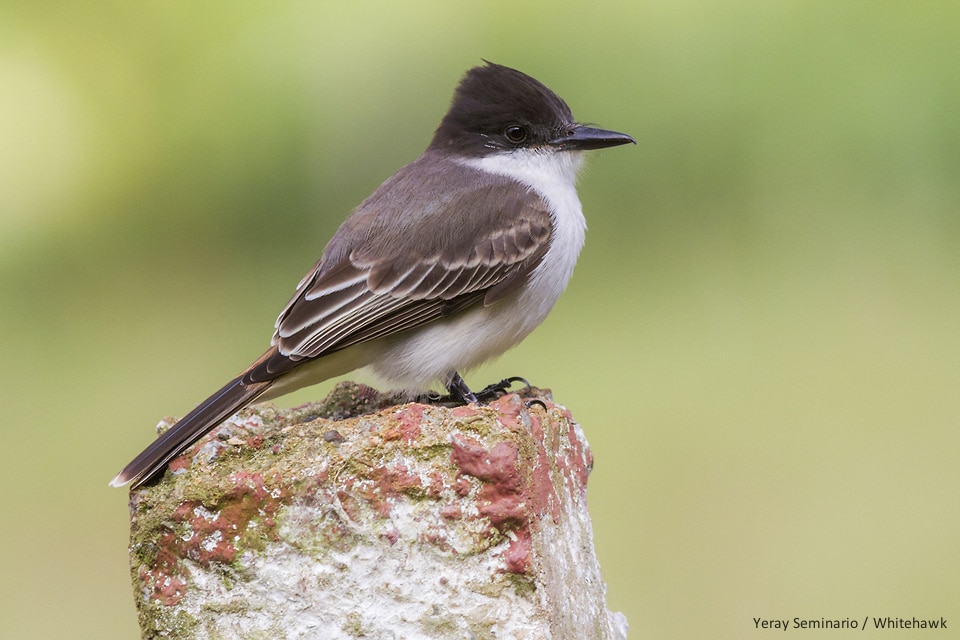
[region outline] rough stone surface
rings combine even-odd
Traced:
[[[543,395],[530,407],[518,394],[505,395],[487,406],[448,408],[414,403],[398,405],[368,387],[344,383],[324,401],[284,411],[264,404],[240,412],[176,459],[160,482],[131,492],[131,567],[141,628],[144,638],[299,638],[618,639],[626,637],[626,619],[607,611],[585,500],[586,481],[593,461],[583,434],[567,410]]]

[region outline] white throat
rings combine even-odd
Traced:
[[[539,270],[548,272],[539,274],[554,289],[556,297],[563,291],[571,275],[585,239],[586,223],[575,185],[578,171],[583,163],[583,155],[579,152],[527,149],[521,149],[511,152],[495,154],[481,158],[462,159],[462,163],[480,170],[514,179],[538,193],[548,203],[553,223],[553,235],[550,247]]]

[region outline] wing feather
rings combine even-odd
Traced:
[[[337,290],[319,298],[305,295],[303,299],[308,303],[313,301],[322,300],[323,304],[322,310],[318,305],[303,304],[291,306],[283,322],[277,326],[277,334],[282,338],[287,338],[295,335],[308,328],[315,333],[322,331],[325,324],[332,319],[348,317],[365,304],[368,291],[365,283],[360,282],[346,288]]]
[[[297,291],[278,318],[273,343],[277,350],[247,374],[250,380],[271,379],[304,361],[362,342],[405,331],[480,304],[492,304],[503,297],[503,291],[512,291],[522,286],[548,250],[553,226],[547,204],[535,193],[510,180],[463,167],[454,169],[473,172],[467,180],[449,181],[450,163],[435,168],[428,163],[406,177],[402,170],[359,207],[341,227],[319,261],[298,286]],[[409,209],[422,210],[416,228],[410,228]],[[450,184],[472,185],[451,191]],[[447,194],[442,200],[430,195],[439,192]]]

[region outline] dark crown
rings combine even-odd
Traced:
[[[481,155],[487,150],[507,149],[544,143],[556,137],[575,123],[572,112],[560,97],[537,80],[515,69],[488,62],[484,65],[469,70],[456,89],[450,108],[434,135],[430,148],[454,150],[469,155]]]

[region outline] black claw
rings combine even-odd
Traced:
[[[477,393],[477,396],[483,400],[491,399],[495,399],[500,395],[506,393],[508,389],[512,386],[514,382],[522,382],[528,390],[532,387],[525,378],[518,376],[513,376],[502,380],[496,383],[489,385]]]
[[[535,405],[539,405],[546,411],[548,411],[548,407],[541,399],[537,399],[526,400],[525,405],[528,410]]]
[[[461,376],[455,371],[448,386],[448,394],[444,395],[433,392],[418,396],[419,400],[431,404],[446,406],[456,406],[474,403],[481,404],[494,400],[507,393],[511,386],[517,382],[522,382],[525,387],[524,393],[528,392],[533,387],[525,378],[518,376],[509,377],[490,385],[475,393],[471,391]],[[539,404],[546,409],[546,405],[542,401],[533,400],[527,403],[528,408],[533,402]]]

